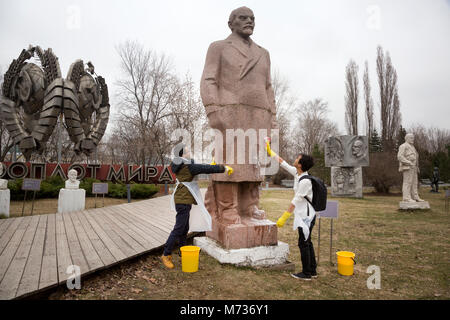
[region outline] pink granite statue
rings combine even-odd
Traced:
[[[255,24],[254,14],[248,7],[240,7],[231,13],[228,24],[232,32],[230,36],[224,40],[213,42],[208,49],[200,87],[202,99],[211,128],[219,130],[222,134],[223,142],[223,162],[233,166],[234,174],[230,176],[223,174],[212,174],[212,183],[208,188],[205,198],[205,204],[213,219],[213,230],[206,235],[218,241],[226,248],[240,248],[276,244],[277,238],[275,225],[266,219],[264,211],[258,209],[259,199],[259,186],[263,178],[258,161],[250,161],[249,150],[256,147],[258,155],[263,145],[259,146],[259,138],[252,142],[250,138],[245,140],[245,151],[237,148],[236,138],[227,139],[226,129],[241,129],[245,132],[250,129],[257,130],[266,129],[269,136],[271,129],[277,128],[275,102],[270,73],[270,59],[268,51],[253,42],[251,38]],[[233,164],[227,157],[227,151],[230,151],[232,145],[235,149]],[[239,152],[245,152],[245,162],[238,163]]]

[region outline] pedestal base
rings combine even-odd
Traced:
[[[266,246],[277,245],[277,228],[275,223],[267,219],[261,220],[247,217],[242,219],[241,224],[223,224],[214,219],[212,222],[212,231],[206,233],[206,236],[215,240],[219,243],[226,249],[231,249],[250,248],[260,246]]]
[[[1,189],[0,192],[0,216],[2,216],[8,218],[10,214],[10,190],[8,189]]]
[[[399,206],[400,210],[411,210],[430,209],[430,205],[429,205],[428,201],[418,202],[412,202],[404,201],[400,201]]]
[[[221,247],[219,243],[216,241],[207,237],[196,237],[194,240],[194,244],[221,263],[227,263],[239,266],[265,267],[277,265],[281,265],[286,264],[289,253],[289,244],[279,241],[278,241],[277,245],[269,246],[260,246],[251,248],[233,249],[228,250]]]
[[[58,202],[58,213],[62,213],[69,212],[84,210],[85,208],[85,195],[86,191],[83,189],[66,189],[64,188],[60,190]]]

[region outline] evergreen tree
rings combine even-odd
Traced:
[[[331,185],[331,173],[330,168],[325,167],[325,156],[324,151],[320,149],[318,144],[315,144],[313,148],[312,156],[314,159],[314,165],[309,172],[311,174],[323,180],[327,185]]]
[[[369,139],[369,152],[373,153],[375,152],[379,152],[383,151],[381,140],[380,136],[379,136],[377,131],[375,127],[372,132],[372,134]]]

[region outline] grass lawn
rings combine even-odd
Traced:
[[[246,267],[237,267],[230,265],[222,265],[205,253],[200,254],[199,272],[191,274],[181,272],[181,258],[174,253],[175,270],[165,270],[158,257],[160,252],[149,254],[95,274],[82,280],[82,289],[70,291],[62,287],[47,296],[52,299],[260,299],[450,299],[450,244],[449,240],[450,214],[444,211],[444,194],[429,194],[429,188],[423,188],[420,195],[430,202],[432,210],[415,212],[401,212],[397,210],[401,195],[381,196],[366,194],[364,199],[333,199],[339,201],[339,217],[334,223],[334,231],[332,265],[329,260],[329,236],[330,220],[321,219],[321,238],[320,261],[318,268],[318,278],[308,282],[297,280],[291,277],[288,271],[258,270]],[[261,206],[274,222],[288,206],[293,196],[293,190],[280,191],[262,191]],[[279,231],[278,239],[290,245],[290,261],[295,262],[297,272],[301,269],[299,250],[297,246],[298,234],[292,228],[293,217]],[[340,250],[353,251],[356,255],[355,275],[349,277],[341,276],[337,272],[335,252]],[[370,265],[379,266],[381,271],[381,290],[371,290],[367,289],[367,280],[371,274],[365,272]],[[318,222],[313,231],[313,242],[317,253]]]

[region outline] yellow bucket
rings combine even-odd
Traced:
[[[182,267],[182,271],[190,273],[198,271],[200,247],[194,246],[184,246],[180,248],[181,253]]]
[[[354,259],[356,255],[352,252],[344,251],[340,251],[336,253],[337,255],[338,273],[345,276],[349,276],[353,275],[354,270],[354,264],[356,263]]]

